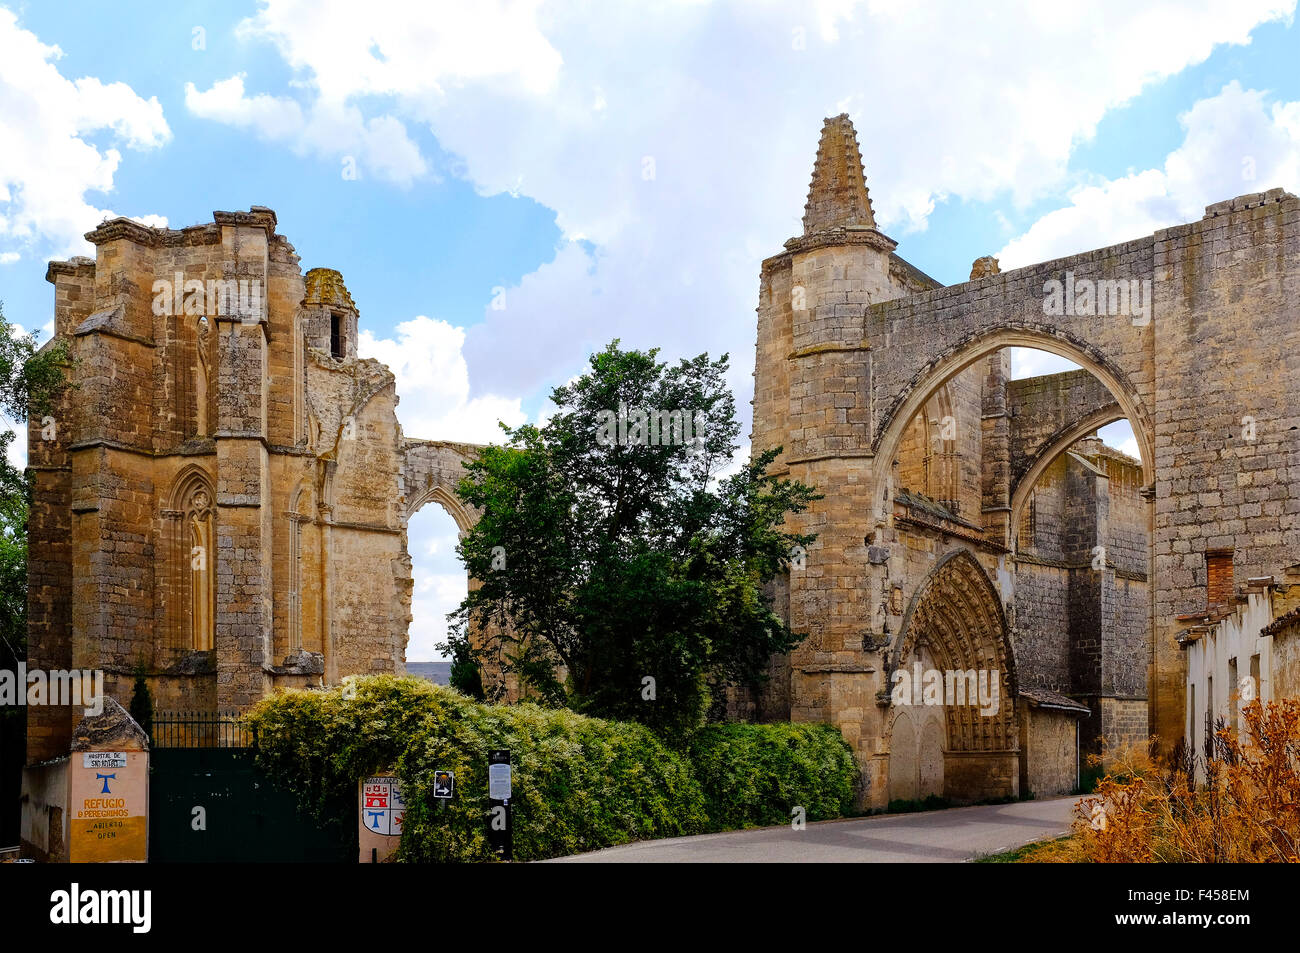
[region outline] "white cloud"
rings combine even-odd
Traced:
[[[357,107],[318,99],[306,112],[296,100],[264,94],[246,95],[242,73],[215,83],[206,91],[199,91],[192,82],[185,85],[185,105],[194,115],[252,131],[264,140],[287,143],[299,154],[320,154],[342,159],[353,158],[358,178],[368,171],[387,181],[403,186],[409,185],[429,170],[415,143],[410,140],[402,123],[387,115],[366,120]]]
[[[805,4],[663,2],[653,16],[621,4],[488,4],[460,10],[369,4],[268,0],[239,32],[272,43],[296,73],[308,117],[319,110],[352,108],[399,125],[428,128],[480,192],[523,194],[552,209],[570,243],[508,293],[509,306],[470,328],[465,348],[475,392],[530,396],[572,374],[585,352],[618,336],[631,346],[662,345],[667,356],[731,350],[740,407],[749,395],[757,262],[797,232],[822,116],[848,109],[857,124],[878,219],[897,238],[925,226],[936,203],[950,197],[987,200],[1007,193],[1024,202],[1062,185],[1072,147],[1091,136],[1100,118],[1148,86],[1202,60],[1220,43],[1247,43],[1255,25],[1291,14],[1293,0],[1078,4],[921,5],[825,0]],[[248,123],[269,106],[241,91],[233,122]],[[308,144],[307,121],[291,138],[296,148],[330,152],[329,140]],[[342,113],[354,132],[360,117]]]
[[[206,92],[186,83],[186,107],[195,115],[252,130],[264,139],[286,143],[298,153],[355,158],[361,171],[404,186],[430,173],[429,165],[407,133],[403,119],[386,112],[367,118],[353,100],[393,98],[399,115],[409,119],[408,99],[441,101],[467,84],[479,83],[531,96],[550,91],[563,61],[538,29],[538,3],[529,0],[419,7],[400,0],[373,0],[363,5],[343,0],[305,2],[269,3],[237,30],[244,39],[269,40],[289,64],[309,75],[300,85],[311,90],[305,107],[293,98],[245,93],[242,73],[216,83]]]
[[[1157,229],[1200,219],[1206,205],[1242,194],[1278,187],[1300,192],[1300,102],[1270,104],[1266,92],[1243,89],[1235,80],[1226,85],[1218,95],[1198,101],[1179,119],[1186,132],[1183,143],[1167,156],[1162,168],[1145,170],[1082,187],[1071,194],[1069,205],[1048,213],[997,253],[1004,270],[1149,235]]]
[[[1135,459],[1141,459],[1140,450],[1129,421],[1121,420],[1100,428],[1098,434],[1106,445],[1115,448]]]
[[[455,525],[450,516],[430,505],[421,510],[410,522],[408,530],[413,561],[412,621],[407,650],[407,661],[427,661],[442,657],[434,645],[445,640],[447,633],[446,616],[458,606],[467,593],[467,577],[454,551],[458,540]]]
[[[1019,379],[1059,373],[1080,369],[1078,365],[1053,353],[1037,349],[1016,347],[1009,349],[1011,353],[1011,378]]]
[[[290,107],[230,87],[205,107],[214,119],[254,129],[282,109],[288,132],[261,132],[301,152],[338,155],[336,142],[310,132],[322,111],[337,117],[337,134],[359,142],[363,121],[391,122],[396,142],[426,128],[479,193],[524,195],[553,210],[566,240],[551,260],[507,289],[505,310],[484,309],[484,320],[463,332],[427,318],[405,323],[380,356],[396,368],[412,360],[399,411],[411,435],[438,437],[480,429],[486,420],[574,374],[588,352],[617,337],[630,347],[662,346],[664,358],[730,351],[738,406],[748,419],[758,263],[798,232],[822,117],[847,110],[856,122],[879,224],[906,247],[906,232],[925,228],[936,205],[945,200],[1041,199],[1069,181],[1068,158],[1110,110],[1207,57],[1218,44],[1247,44],[1256,25],[1292,15],[1294,0],[1039,3],[918,5],[886,2],[659,3],[653,15],[625,4],[539,3],[409,7],[384,0],[363,4],[267,0],[241,27],[241,36],[272,43],[295,73],[301,125]],[[454,355],[448,404],[438,374],[419,372],[406,344],[427,333]],[[1055,227],[1072,252],[1095,245],[1067,222]],[[1158,213],[1162,194],[1146,178],[1128,187]],[[1113,229],[1151,230],[1114,211]]]
[[[82,235],[114,212],[89,203],[86,192],[110,193],[122,156],[117,148],[103,148],[89,140],[92,133],[104,133],[129,149],[152,149],[166,143],[171,134],[157,98],[143,99],[123,82],[105,83],[91,76],[69,81],[55,65],[62,54],[57,46],[45,45],[32,33],[19,27],[15,13],[0,7],[0,143],[0,240],[5,258],[33,246],[55,257],[83,253],[89,248]]]
[[[444,321],[422,315],[397,325],[395,338],[376,338],[371,331],[362,329],[358,343],[359,355],[383,361],[395,374],[399,399],[397,411],[405,436],[482,443],[501,442],[498,419],[514,427],[527,421],[519,399],[487,395],[470,398],[468,366],[462,353],[466,333]],[[434,646],[446,638],[446,614],[455,609],[467,592],[466,575],[455,552],[458,536],[454,520],[434,504],[419,511],[408,524],[408,547],[413,557],[412,621],[407,652],[410,662],[440,658]]]
[[[360,356],[379,359],[395,373],[400,401],[396,412],[407,437],[466,441],[478,443],[500,442],[502,436],[497,424],[499,420],[516,427],[527,420],[519,399],[487,395],[471,398],[468,368],[461,350],[465,340],[465,330],[423,315],[396,325],[396,339],[375,338],[369,330],[361,330],[358,345]]]

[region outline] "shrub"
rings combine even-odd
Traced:
[[[257,734],[258,762],[281,783],[297,791],[302,805],[322,821],[355,824],[358,781],[393,768],[403,784],[407,807],[398,859],[408,861],[482,861],[492,859],[487,840],[487,751],[500,748],[511,751],[513,850],[517,860],[536,860],[650,839],[762,824],[788,824],[793,806],[803,806],[809,821],[839,816],[851,809],[857,772],[846,744],[834,727],[808,724],[713,725],[697,733],[687,753],[670,748],[647,726],[586,717],[565,709],[546,709],[533,704],[485,705],[423,679],[404,676],[350,677],[340,689],[283,692],[260,702],[248,717]],[[454,771],[456,797],[445,803],[431,796],[434,771]]]
[[[852,812],[859,774],[846,741],[835,727],[823,724],[801,723],[748,724],[732,723],[708,726],[695,734],[688,750],[703,791],[711,830],[790,823],[794,807],[803,807],[808,821],[838,817]]]
[[[565,709],[546,710],[533,704],[485,706],[464,700],[457,718],[445,720],[430,719],[413,738],[397,765],[408,803],[400,858],[409,861],[489,860],[485,819],[488,813],[486,752],[500,747],[511,751],[513,847],[516,860],[533,860],[602,848],[637,840],[699,833],[706,828],[702,794],[683,758],[663,745],[649,729],[639,725],[583,717]],[[431,795],[433,771],[446,768],[455,772],[457,797],[442,807]]]
[[[1055,849],[1032,858],[1052,861],[1221,863],[1228,862],[1300,862],[1300,699],[1290,698],[1263,704],[1256,700],[1242,710],[1247,738],[1243,741],[1220,723],[1209,743],[1208,757],[1199,759],[1180,744],[1163,764],[1140,752],[1128,752],[1108,768],[1092,795],[1077,802],[1073,836]],[[1198,761],[1202,783],[1196,780]]]
[[[445,708],[464,699],[451,691],[433,692],[426,689],[433,684],[415,677],[376,676],[345,679],[343,686],[327,691],[286,691],[262,700],[249,714],[248,721],[255,734],[258,763],[287,788],[298,793],[300,804],[323,823],[355,823],[358,780],[393,767],[411,737],[427,719],[445,717]]]
[[[288,691],[262,701],[249,716],[257,734],[259,764],[299,793],[303,804],[320,819],[355,818],[358,780],[395,766],[408,801],[400,859],[426,861],[491,860],[485,831],[488,811],[486,757],[488,749],[509,749],[513,765],[513,843],[515,859],[531,860],[596,849],[634,840],[697,833],[706,829],[701,793],[684,759],[667,748],[644,726],[586,718],[565,710],[547,710],[534,705],[481,705],[450,689],[413,677],[380,676],[354,679],[343,688],[326,691]],[[455,772],[457,796],[445,805],[431,797],[433,771],[446,769]]]
[[[133,692],[130,700],[128,712],[144,732],[146,736],[152,739],[153,712],[154,708],[152,696],[145,675],[141,670],[137,669],[133,686]]]

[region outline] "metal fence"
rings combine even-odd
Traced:
[[[247,748],[253,745],[255,736],[251,727],[238,711],[197,712],[187,711],[166,711],[154,713],[150,732],[152,748]]]

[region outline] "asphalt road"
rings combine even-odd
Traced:
[[[740,863],[937,862],[963,862],[1068,832],[1076,796],[1048,800],[955,808],[937,811],[810,823],[800,832],[786,826],[643,842],[557,859],[551,862],[665,863]]]

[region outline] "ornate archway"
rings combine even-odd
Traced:
[[[889,655],[888,685],[891,707],[908,707],[913,714],[903,724],[921,726],[934,721],[931,710],[942,707],[942,789],[945,797],[962,802],[1018,794],[1019,762],[1015,664],[1002,603],[985,570],[969,550],[959,548],[942,557],[918,589],[905,613],[899,637]],[[899,725],[900,711],[891,720],[891,798],[895,771],[921,772],[934,766],[903,764],[904,757],[893,757],[892,732]],[[918,760],[935,745],[919,736],[901,740],[900,754],[916,750]],[[897,786],[900,791],[917,787],[906,779]]]

